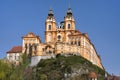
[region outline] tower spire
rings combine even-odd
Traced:
[[[68,7],[67,14],[71,14],[72,16],[72,11],[70,5]]]
[[[54,14],[51,6],[48,14],[48,16],[53,16]]]

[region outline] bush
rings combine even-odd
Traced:
[[[98,79],[100,78],[102,80],[102,79],[104,75],[104,70],[103,70],[95,65],[94,65],[89,61],[88,60],[83,58],[84,57],[78,56],[72,56],[66,57],[61,55],[61,54],[57,54],[55,59],[48,59],[42,60],[38,63],[37,68],[41,68],[39,69],[41,70],[37,71],[37,75],[45,75],[40,79],[43,79],[45,77],[45,80],[46,78],[45,76],[47,76],[47,78],[49,80],[62,80],[64,78],[64,74],[67,73],[71,74],[75,71],[73,71],[74,69],[79,70],[81,67],[86,70],[87,68],[88,72],[92,71],[97,73],[98,75]],[[88,75],[86,74],[84,74],[82,75],[78,77],[79,76],[73,77],[75,78],[70,80],[88,80]],[[81,77],[81,79],[78,78]]]

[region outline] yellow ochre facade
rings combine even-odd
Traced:
[[[60,22],[59,26],[58,24],[57,26],[56,22],[53,11],[54,10],[50,9],[47,17],[45,23],[45,41],[46,42],[42,43],[40,37],[35,35],[35,34],[31,32],[26,35],[22,37],[23,41],[22,47],[22,51],[23,53],[27,53],[28,55],[33,57],[38,56],[52,56],[57,54],[68,55],[76,55],[81,56],[92,62],[94,64],[103,69],[103,68],[100,57],[97,52],[94,46],[91,42],[89,38],[87,33],[82,33],[78,30],[76,30],[75,25],[75,21],[72,12],[71,8],[68,8],[67,12],[64,18],[64,21]]]

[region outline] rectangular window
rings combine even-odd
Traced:
[[[76,45],[77,44],[76,40],[74,44]]]
[[[44,47],[43,49],[43,53],[45,51]]]
[[[73,45],[73,42],[71,42],[71,45]]]
[[[78,43],[78,46],[80,46],[80,40]]]
[[[15,54],[15,59],[16,61],[17,57]]]
[[[71,24],[68,24],[68,28],[69,30],[71,26],[69,25]]]
[[[49,24],[48,29],[51,30],[51,25],[50,26]]]

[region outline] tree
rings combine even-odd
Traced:
[[[5,78],[10,77],[10,66],[6,63],[1,60],[0,61],[0,80],[9,80]]]

